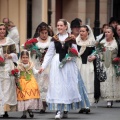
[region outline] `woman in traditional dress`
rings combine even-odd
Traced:
[[[119,51],[117,38],[115,30],[113,27],[108,27],[106,30],[105,35],[105,39],[101,40],[101,43],[104,43],[105,51],[103,55],[104,62],[103,62],[105,66],[107,75],[107,79],[106,81],[101,83],[101,96],[103,100],[107,101],[107,107],[112,107],[113,103],[113,101],[120,100],[120,82],[119,77],[116,77],[116,73],[114,67],[114,65],[112,63],[113,58],[117,57],[119,55],[118,51]]]
[[[103,24],[102,28],[101,29],[101,34],[97,36],[96,37],[96,41],[99,41],[102,37],[103,39],[104,34],[106,30],[106,27],[107,29],[109,25],[107,24]]]
[[[14,63],[12,62],[17,62],[18,58],[17,57],[15,43],[13,40],[7,37],[5,37],[6,33],[6,28],[4,24],[2,23],[0,23],[0,56],[5,60],[5,64],[4,66],[0,66],[0,78],[2,89],[2,90],[4,97],[4,103],[5,103],[4,107],[5,115],[4,113],[3,117],[8,117],[8,115],[7,111],[15,111],[16,109],[17,99],[16,92],[16,88],[15,81],[13,76],[10,76],[10,73],[13,68],[14,70]]]
[[[15,43],[16,47],[16,51],[19,57],[19,45],[20,41],[18,29],[17,28],[12,21],[9,21],[8,25],[7,26],[8,30],[8,34],[7,37],[11,38]]]
[[[32,61],[34,62],[36,70],[37,69],[39,69],[40,68],[44,58],[44,56],[46,53],[49,46],[50,42],[52,38],[49,36],[48,35],[49,29],[47,24],[43,22],[38,26],[38,31],[36,32],[40,35],[35,39],[37,39],[37,43],[35,44],[41,53],[42,55],[41,57],[37,56],[36,55],[35,53],[32,57]],[[43,109],[39,112],[41,113],[45,113],[47,104],[46,103],[46,96],[48,88],[48,83],[49,75],[48,77],[49,71],[49,66],[41,75],[37,74],[39,75],[35,75],[36,78],[40,89],[41,99],[43,102]]]
[[[25,50],[21,52],[20,61],[19,60],[18,65],[17,67],[20,72],[20,76],[19,80],[18,80],[20,84],[19,87],[18,89],[17,87],[17,93],[18,107],[18,111],[23,111],[23,114],[21,118],[27,118],[27,114],[26,113],[28,112],[30,117],[33,118],[34,116],[33,111],[32,113],[33,108],[34,110],[39,109],[43,108],[42,107],[42,102],[39,101],[40,97],[40,93],[38,85],[33,74],[34,72],[34,74],[38,74],[39,72],[40,71],[36,70],[34,66],[32,61],[30,60],[30,56],[28,52],[28,51]]]
[[[49,83],[46,101],[48,102],[48,108],[51,110],[56,110],[55,120],[56,119],[60,120],[59,119],[61,118],[61,112],[63,112],[63,117],[67,117],[67,115],[68,111],[75,108],[79,108],[80,107],[76,105],[81,101],[81,97],[79,93],[78,86],[78,69],[76,63],[74,59],[69,60],[64,66],[65,67],[60,68],[60,66],[59,66],[61,62],[68,52],[68,48],[71,47],[75,48],[77,50],[76,42],[74,37],[73,37],[67,33],[67,21],[63,19],[60,19],[57,23],[57,29],[59,32],[58,34],[53,37],[47,52],[44,58],[41,69],[40,68],[41,72],[44,71],[44,70],[50,62],[51,60],[51,65],[49,77]]]
[[[83,112],[87,113],[90,112],[88,108],[90,108],[90,104],[88,96],[86,89],[86,88],[82,79],[79,69],[78,70],[78,85],[81,97],[81,99],[82,99],[80,103],[81,105],[81,110],[80,108],[79,113],[85,113]],[[71,26],[70,24],[72,33],[76,38],[76,42],[79,38],[80,28],[80,21],[77,19],[75,19],[71,21]]]
[[[80,27],[80,35],[77,37],[76,42],[78,47],[79,57],[78,56],[77,61],[78,69],[79,69],[83,80],[86,88],[87,90],[89,100],[91,105],[95,102],[94,95],[94,88],[95,72],[95,63],[96,65],[95,61],[96,57],[93,55],[91,55],[93,51],[94,49],[95,51],[94,41],[95,43],[95,41],[92,30],[91,30],[90,26],[86,25],[84,25]],[[85,108],[81,109],[80,113],[81,112],[84,112],[86,110],[89,112],[90,112],[90,108],[89,108],[90,106],[88,102],[86,102],[86,109]]]

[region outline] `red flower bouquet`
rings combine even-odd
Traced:
[[[3,57],[0,56],[0,66],[4,66],[5,65],[5,61]]]
[[[18,89],[22,90],[22,88],[19,81],[19,70],[18,69],[14,69],[11,71],[11,75],[15,77],[16,87],[17,85]]]
[[[67,62],[68,61],[72,60],[72,57],[77,57],[78,55],[78,51],[74,48],[69,48],[68,50],[68,54],[66,54],[65,58],[62,60],[59,66],[61,69]]]
[[[31,51],[31,57],[33,54],[37,54],[35,55],[40,58],[42,57],[42,54],[36,45],[37,41],[38,42],[36,38],[32,38],[34,39],[27,40],[24,45],[24,48],[28,50],[29,51]]]
[[[34,39],[27,40],[24,45],[24,48],[28,50],[32,50],[37,42],[38,42],[37,39],[33,38]]]
[[[113,59],[112,62],[112,63],[117,65],[120,64],[120,58],[118,57],[117,57]]]

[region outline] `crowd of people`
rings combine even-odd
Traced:
[[[51,110],[55,111],[55,119],[59,120],[62,118],[68,118],[68,114],[70,110],[79,110],[78,114],[79,113],[85,113],[87,114],[91,112],[91,107],[94,103],[98,103],[100,99],[106,101],[106,106],[111,109],[114,101],[120,101],[120,67],[120,26],[117,20],[112,17],[109,23],[103,24],[100,35],[96,37],[94,36],[93,31],[89,25],[83,25],[81,19],[77,18],[73,19],[70,23],[64,19],[59,19],[57,23],[57,31],[53,31],[51,26],[44,22],[41,22],[37,27],[34,36],[26,41],[20,51],[20,39],[18,30],[14,23],[7,18],[2,19],[4,20],[0,24],[0,111],[1,117],[6,118],[10,117],[8,112],[17,111],[22,111],[23,113],[20,119],[24,119],[28,118],[27,113],[28,112],[30,118],[34,118],[33,110],[39,110],[40,114],[46,113],[46,110]]]

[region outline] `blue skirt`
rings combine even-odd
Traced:
[[[80,102],[81,108],[83,108],[90,107],[90,103],[88,97],[87,91],[83,81],[80,73],[78,69],[78,86],[81,97],[82,100]]]

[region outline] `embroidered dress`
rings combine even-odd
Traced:
[[[0,79],[2,91],[2,93],[4,96],[4,111],[16,111],[17,100],[16,89],[15,81],[13,76],[10,76],[10,72],[13,68],[14,70],[14,66],[13,62],[16,62],[18,59],[17,58],[15,44],[13,40],[7,37],[6,38],[5,37],[6,41],[4,44],[0,44],[0,56],[4,56],[2,55],[6,53],[11,55],[12,57],[12,59],[5,59],[5,66],[0,66]],[[0,96],[0,101],[2,98],[2,96]]]
[[[18,107],[18,111],[24,111],[30,109],[41,109],[42,107],[42,102],[39,101],[40,97],[40,94],[38,85],[33,74],[34,71],[34,75],[35,74],[39,72],[33,67],[32,63],[31,63],[24,65],[25,64],[20,64],[19,63],[18,68],[20,71],[20,81],[19,79],[21,87],[22,90],[21,90],[17,88],[17,93]]]
[[[115,39],[111,42],[107,42],[106,39],[102,39],[104,40],[100,41],[105,43],[104,45],[106,49],[106,50],[103,55],[104,60],[104,64],[106,69],[107,76],[107,80],[105,82],[101,82],[101,96],[103,100],[108,101],[120,100],[120,77],[116,77],[116,75],[114,67],[112,63],[112,59],[115,57],[117,57],[117,51],[118,49],[117,44]]]
[[[76,64],[75,59],[72,60],[66,63],[63,68],[59,68],[60,61],[64,58],[67,52],[69,46],[73,47],[77,49],[75,44],[75,40],[71,40],[73,39],[70,37],[69,38],[67,33],[63,35],[61,35],[59,34],[53,37],[52,41],[44,58],[43,65],[42,63],[42,68],[46,68],[49,63],[51,62],[50,68],[49,81],[48,90],[46,100],[48,104],[48,108],[51,110],[70,111],[68,110],[80,108],[79,103],[81,101],[81,97],[79,93],[78,86],[78,70]]]
[[[40,89],[40,94],[42,101],[46,101],[46,96],[48,88],[49,76],[49,68],[48,66],[46,70],[45,68],[45,71],[41,74],[36,74],[35,77],[37,81],[38,85]],[[32,60],[34,63],[36,69],[39,70],[43,61],[45,53],[46,53],[50,43],[51,39],[50,35],[49,37],[48,35],[47,42],[43,43],[39,41],[41,39],[39,37],[37,38],[38,42],[37,41],[36,45],[42,52],[43,50],[43,55],[41,59],[39,59],[38,56],[37,58],[35,53],[32,57]]]

